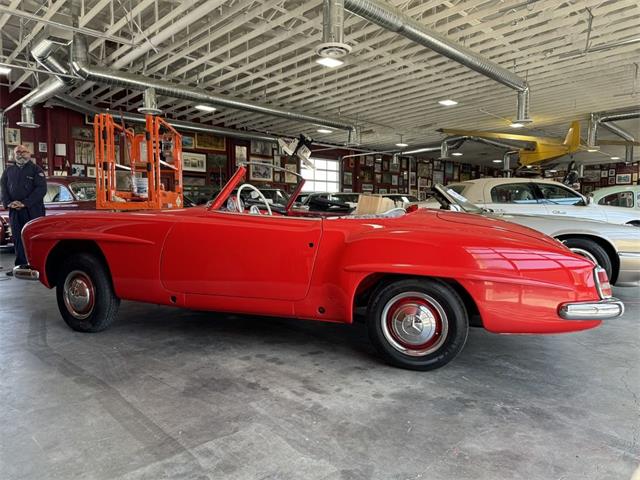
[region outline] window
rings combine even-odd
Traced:
[[[526,204],[535,204],[539,202],[536,199],[535,193],[530,183],[509,183],[492,187],[491,194],[492,203],[503,203]]]
[[[340,174],[339,161],[326,159],[310,158],[309,161],[315,168],[311,168],[303,163],[302,165],[301,174],[305,180],[303,191],[339,192],[340,188],[340,184],[339,180]]]
[[[599,200],[598,204],[603,205],[621,207],[629,208],[633,208],[634,204],[634,199],[633,192],[629,191],[627,192],[619,192],[612,194],[606,196]]]
[[[71,190],[79,200],[96,200],[96,183],[88,183],[74,182],[69,185]]]
[[[463,184],[450,184],[446,186],[448,187],[447,188],[452,190],[456,193],[462,195],[463,195],[467,185]]]
[[[564,205],[580,205],[584,204],[584,201],[580,194],[561,185],[539,183],[535,183],[540,190],[545,203]]]
[[[69,190],[65,186],[58,184],[47,184],[47,193],[45,194],[44,201],[45,203],[62,202],[73,201],[74,199]]]

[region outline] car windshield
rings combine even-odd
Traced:
[[[96,184],[87,182],[74,182],[69,185],[70,189],[78,201],[79,200],[96,200]]]
[[[469,201],[466,197],[458,193],[453,189],[449,187],[445,187],[437,183],[433,188],[436,194],[434,196],[442,203],[443,200],[451,204],[456,205],[463,211],[469,213],[483,213],[485,210]]]

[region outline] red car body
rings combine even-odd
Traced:
[[[117,298],[194,309],[352,323],[356,308],[366,302],[383,282],[396,279],[436,279],[453,287],[464,300],[468,311],[478,313],[481,326],[490,332],[542,334],[577,331],[599,326],[598,319],[566,319],[558,314],[564,304],[603,301],[592,262],[574,254],[558,242],[531,229],[470,214],[420,209],[396,218],[377,216],[332,218],[278,215],[256,215],[199,207],[182,210],[132,213],[102,212],[80,212],[41,218],[28,223],[22,233],[31,269],[46,287],[54,287],[56,270],[69,252],[88,249],[103,258]]]

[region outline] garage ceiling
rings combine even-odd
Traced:
[[[1,0],[0,18],[3,62],[36,67],[29,55],[29,42],[46,24],[26,17],[25,13],[70,25],[72,3],[80,9],[80,26],[110,37],[119,37],[125,44],[96,36],[89,38],[94,62],[163,79],[204,87],[214,92],[282,107],[293,111],[342,118],[360,126],[360,144],[377,149],[390,149],[401,137],[413,147],[439,140],[438,127],[504,130],[515,114],[515,92],[402,37],[347,13],[345,17],[345,40],[354,47],[345,66],[330,70],[315,63],[314,47],[321,41],[322,1],[232,1],[102,0],[33,2]],[[531,87],[531,114],[535,122],[526,131],[563,136],[571,119],[585,119],[589,112],[636,106],[640,103],[638,68],[640,43],[584,53],[588,37],[590,48],[639,37],[640,5],[637,0],[581,0],[569,1],[547,0],[452,0],[394,1],[388,2],[433,29],[487,57],[527,79]],[[304,132],[324,141],[345,142],[346,133],[318,134],[313,126],[247,112],[221,109],[210,115],[183,101],[164,97],[160,102],[168,116],[237,128],[288,134]],[[140,92],[82,83],[70,90],[71,94],[96,105],[133,109],[141,104]],[[35,84],[47,77],[13,69],[10,88]],[[442,107],[436,102],[448,98],[460,102],[456,107]],[[638,133],[638,123],[631,121],[620,125]]]

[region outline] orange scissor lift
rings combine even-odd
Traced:
[[[115,122],[110,114],[104,113],[95,115],[94,121],[96,174],[96,209],[123,210],[168,209],[183,207],[182,158],[182,137],[173,127],[160,117],[147,114],[145,133],[136,134],[133,130]],[[130,172],[131,189],[119,188],[116,172]],[[117,163],[116,148],[120,148],[120,139],[124,140],[124,163]],[[169,187],[165,188],[162,179],[168,180]]]

